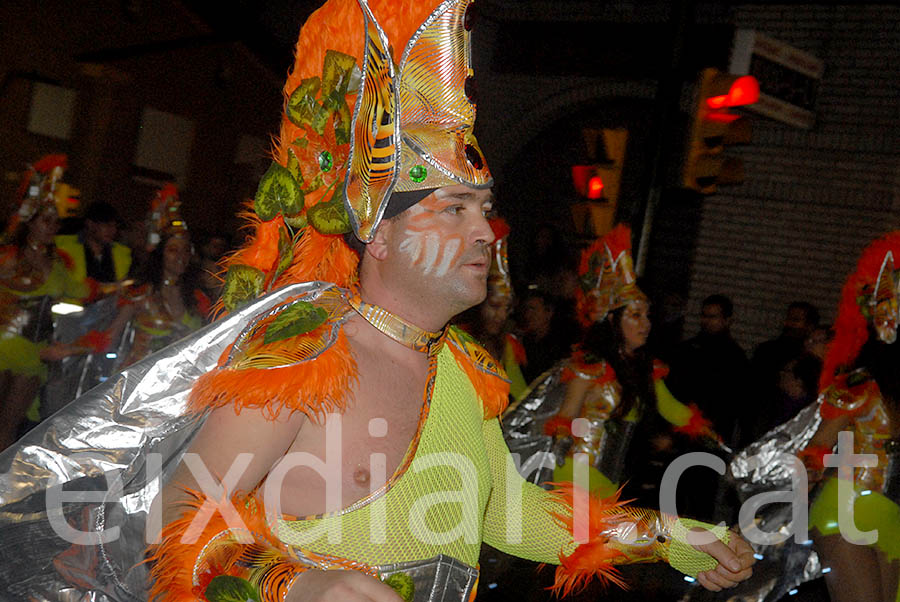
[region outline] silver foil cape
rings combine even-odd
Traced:
[[[517,461],[520,474],[527,480],[541,486],[551,480],[556,458],[551,451],[554,442],[552,437],[544,434],[544,425],[548,419],[556,416],[565,398],[566,386],[561,380],[563,370],[567,364],[568,360],[563,360],[534,380],[520,402],[510,407],[504,414],[501,421],[506,442],[513,457]]]
[[[196,378],[215,367],[221,354],[238,336],[252,318],[297,295],[316,295],[332,285],[315,282],[287,286],[120,372],[61,409],[0,455],[0,514],[0,600],[42,602],[127,602],[147,600],[147,566],[143,564],[146,546],[145,529],[152,500],[176,466],[204,419],[186,414],[186,398]],[[383,577],[400,572],[408,574],[414,582],[414,602],[467,602],[474,590],[479,570],[441,554],[431,559],[375,567]],[[117,536],[101,540],[100,533],[116,530]]]
[[[0,455],[0,600],[111,602],[146,599],[146,577],[144,528],[150,504],[159,489],[160,478],[169,476],[203,420],[185,414],[186,396],[196,378],[215,367],[221,353],[237,336],[250,317],[296,295],[319,292],[327,286],[317,282],[292,285],[279,290],[118,373],[57,412]],[[113,541],[94,545],[71,544],[63,534],[65,521],[79,531],[99,531],[119,527],[119,537]],[[62,507],[60,511],[48,513],[48,506]],[[107,485],[118,479],[119,491]]]
[[[818,401],[809,405],[790,420],[778,426],[737,454],[730,463],[728,477],[734,483],[742,503],[756,494],[780,490],[792,490],[791,469],[786,454],[794,455],[806,446],[821,423]],[[759,560],[753,569],[753,577],[728,591],[728,599],[743,602],[772,602],[786,596],[799,585],[822,576],[821,562],[810,541],[797,542],[791,535],[780,544],[772,545],[752,544]],[[782,503],[764,505],[756,515],[756,525],[761,531],[790,535],[791,507]],[[694,601],[718,599],[709,593],[694,589],[688,599]]]

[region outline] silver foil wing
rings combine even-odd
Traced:
[[[146,599],[145,530],[151,503],[164,479],[173,471],[204,418],[186,414],[186,397],[197,377],[215,367],[222,352],[233,342],[252,317],[294,296],[320,293],[332,285],[315,282],[287,286],[133,365],[76,399],[32,430],[15,445],[0,454],[0,593],[0,599],[58,602],[81,601],[114,602]]]
[[[506,442],[517,463],[520,474],[528,481],[541,485],[551,480],[555,459],[552,454],[553,438],[544,433],[544,424],[551,418],[556,416],[565,398],[566,386],[562,381],[562,373],[567,364],[566,360],[558,363],[535,380],[520,402],[510,407],[504,414],[501,421]]]
[[[792,464],[786,461],[784,454],[795,454],[806,447],[822,422],[818,410],[820,402],[816,401],[802,410],[792,419],[776,427],[735,455],[729,466],[729,478],[734,482],[742,501],[759,492],[790,488],[791,484]]]
[[[792,507],[784,503],[768,503],[755,514],[754,527],[765,533],[777,536],[778,544],[752,543],[758,560],[751,578],[729,591],[730,599],[752,602],[773,602],[787,595],[802,583],[818,578],[822,575],[821,562],[810,541],[796,541],[791,527]],[[792,489],[792,456],[806,446],[821,423],[818,400],[805,408],[792,419],[776,427],[735,455],[729,466],[728,478],[734,483],[742,503],[756,494]],[[688,598],[692,601],[714,600],[710,593],[694,590]]]

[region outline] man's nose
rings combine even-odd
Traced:
[[[477,220],[474,228],[473,235],[474,240],[483,242],[485,244],[490,244],[494,242],[495,236],[488,220],[483,214],[478,213],[476,219]]]

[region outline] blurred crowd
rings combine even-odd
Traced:
[[[660,360],[669,368],[664,382],[675,399],[697,406],[727,450],[738,450],[788,420],[815,400],[826,346],[833,336],[831,326],[820,323],[819,311],[809,302],[797,300],[786,306],[782,325],[773,324],[773,338],[747,351],[733,337],[730,329],[735,317],[733,300],[723,294],[713,294],[704,299],[700,309],[698,333],[683,332],[684,316],[679,314],[679,300],[667,295],[649,299],[647,332],[638,343],[639,355]],[[579,320],[575,293],[579,286],[578,258],[582,251],[578,244],[566,243],[562,232],[550,225],[540,225],[533,239],[529,256],[515,261],[515,296],[490,285],[485,302],[459,317],[458,321],[502,362],[512,382],[512,397],[522,399],[556,367],[562,365],[580,349],[599,344],[590,327]],[[679,506],[692,516],[720,520],[735,520],[738,502],[723,480],[707,469],[700,467],[685,472]],[[665,455],[668,459],[685,452],[703,448],[686,442]],[[630,481],[655,481],[661,474],[638,475],[628,474]],[[648,504],[655,505],[656,488],[645,496]],[[670,424],[657,424],[657,431],[669,431]]]
[[[0,246],[0,432],[0,451],[10,445],[37,423],[101,381],[206,324],[221,293],[222,281],[216,274],[218,260],[230,249],[230,237],[218,232],[199,234],[190,231],[183,217],[177,188],[172,183],[162,186],[151,201],[149,214],[122,216],[109,202],[81,200],[78,190],[65,182],[66,155],[49,155],[36,161],[25,170]]]

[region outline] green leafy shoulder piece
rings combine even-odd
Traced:
[[[253,318],[221,358],[217,368],[199,378],[190,395],[190,407],[197,412],[233,404],[237,412],[246,407],[263,409],[274,418],[285,408],[291,411],[300,411],[317,421],[330,411],[342,412],[349,398],[350,385],[356,378],[356,367],[342,330],[348,311],[352,311],[346,300],[346,290],[329,284],[311,293],[293,298]]]

